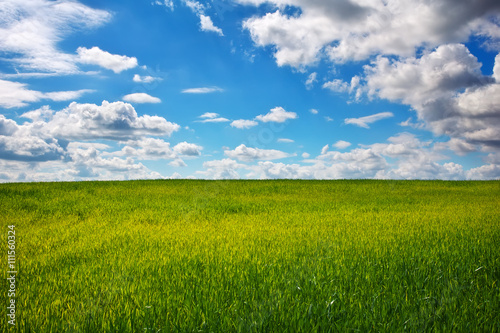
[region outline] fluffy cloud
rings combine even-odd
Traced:
[[[240,161],[244,161],[249,162],[257,160],[271,160],[280,159],[292,156],[294,156],[278,150],[266,149],[253,148],[247,147],[243,144],[242,144],[233,150],[227,150],[224,152],[226,156],[236,159]]]
[[[139,140],[131,140],[127,141],[126,146],[122,148],[121,153],[126,156],[135,157],[145,160],[172,159],[178,158],[174,152],[171,148],[169,143],[164,141],[164,140],[152,138],[143,138]]]
[[[145,93],[132,93],[134,94],[129,94],[124,96],[122,100],[133,103],[161,103],[161,101],[159,98],[151,96]]]
[[[351,124],[368,129],[370,124],[383,119],[393,117],[393,113],[389,112],[381,112],[383,113],[378,113],[373,115],[357,118],[348,118],[344,120],[345,125],[346,124]]]
[[[281,107],[277,107],[272,109],[271,108],[270,112],[265,115],[260,115],[255,118],[257,120],[264,122],[275,122],[282,123],[289,119],[297,119],[298,117],[296,113],[287,111],[283,108]]]
[[[18,125],[15,121],[8,119],[4,116],[0,114],[0,159],[11,160],[35,162],[61,159],[64,155],[64,151],[56,139],[50,137],[45,135],[38,135],[31,125]]]
[[[130,57],[119,55],[112,54],[108,52],[102,50],[98,47],[93,47],[90,49],[83,47],[79,47],[77,50],[78,57],[79,55],[78,61],[82,63],[87,64],[97,65],[104,68],[111,70],[116,73],[119,73],[125,70],[133,68],[138,66],[138,60],[134,57]]]
[[[475,34],[491,37],[498,36],[500,29],[492,18],[500,8],[498,1],[489,0],[479,3],[471,1],[457,2],[453,0],[434,2],[422,0],[390,0],[382,2],[369,2],[361,0],[321,1],[293,0],[237,0],[243,4],[258,6],[264,3],[274,4],[277,9],[260,17],[255,16],[243,22],[243,27],[248,30],[255,44],[259,46],[273,45],[275,49],[274,55],[279,66],[290,65],[299,68],[315,63],[324,56],[337,63],[353,60],[364,60],[375,54],[384,54],[410,56],[420,47],[434,47],[440,44],[467,40],[470,35]],[[289,16],[284,12],[287,6],[300,9],[299,14]]]
[[[298,165],[298,164],[290,164],[267,162],[259,162],[257,167],[253,168],[255,174],[256,174],[262,179],[308,179],[312,178],[311,168]]]
[[[74,1],[63,1],[33,0],[29,1],[5,0],[0,3],[0,52],[12,56],[13,63],[25,70],[56,73],[61,74],[74,73],[78,72],[74,56],[60,51],[57,47],[57,43],[70,33],[78,29],[91,29],[99,26],[110,20],[111,16],[107,11],[93,9]]]
[[[204,148],[200,146],[195,144],[185,142],[181,142],[174,147],[174,151],[179,155],[192,156],[200,156],[201,154],[201,150]]]
[[[248,120],[240,119],[241,120],[236,120],[232,122],[231,122],[230,126],[233,127],[240,129],[248,129],[250,128],[258,125],[258,122],[252,120]]]
[[[197,173],[208,179],[239,179],[240,176],[237,170],[247,168],[247,166],[239,163],[231,159],[225,159],[221,160],[217,160],[205,162],[204,161],[203,166],[207,171],[198,171]]]
[[[169,136],[180,128],[179,125],[172,123],[161,117],[148,115],[138,116],[136,111],[131,104],[120,102],[110,103],[104,100],[101,105],[72,103],[66,108],[57,112],[50,112],[46,109],[44,114],[50,118],[47,122],[38,123],[34,124],[43,132],[53,137],[69,140],[73,139],[82,140],[108,139],[115,140],[119,140],[148,135],[164,135]],[[22,115],[31,118],[34,116],[33,112]]]
[[[498,73],[498,63],[500,57],[496,56],[495,71],[491,77],[483,75],[480,70],[481,65],[465,46],[457,44],[439,46],[435,51],[426,54],[419,58],[409,58],[402,60],[390,60],[381,56],[369,66],[365,67],[366,77],[366,84],[370,95],[410,105],[417,113],[418,118],[437,135],[446,135],[453,138],[464,139],[471,144],[480,144],[496,148],[500,147],[500,85],[496,80]]]
[[[134,179],[154,179],[163,178],[159,173],[151,171],[141,163],[137,163],[135,159],[131,157],[122,158],[116,157],[107,158],[102,152],[94,147],[89,147],[85,149],[72,147],[68,147],[68,154],[71,160],[65,165],[70,168],[71,176],[75,178],[111,179],[125,180]]]
[[[70,91],[50,92],[46,93],[28,89],[26,84],[4,80],[0,80],[0,107],[8,108],[21,107],[29,105],[29,103],[37,102],[44,99],[56,101],[61,101],[72,100],[80,98],[83,94],[93,92],[93,90],[86,89],[75,91]]]

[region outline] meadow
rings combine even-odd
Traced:
[[[243,181],[159,180],[154,181],[38,183],[0,184],[0,203],[2,268],[0,326],[6,332],[370,332],[500,332],[500,182],[390,181],[359,180],[319,181],[296,180]],[[7,236],[10,224],[16,227],[16,326],[8,325]]]

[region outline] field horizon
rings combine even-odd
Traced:
[[[94,181],[22,183],[0,183],[0,213],[5,240],[9,230],[15,230],[15,296],[9,295],[7,259],[8,245],[3,245],[4,262],[0,326],[14,332],[336,332],[448,331],[467,332],[495,332],[500,330],[500,207],[500,181],[390,180],[182,180]],[[15,326],[10,323],[8,306],[15,299]]]

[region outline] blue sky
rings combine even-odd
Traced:
[[[0,2],[0,182],[178,178],[241,179],[297,178],[312,179],[368,178],[387,179],[500,179],[500,5],[499,1],[347,0],[330,1],[282,0],[176,0],[82,1],[10,0]]]

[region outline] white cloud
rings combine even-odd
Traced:
[[[462,156],[463,156],[469,153],[474,152],[478,150],[477,146],[467,142],[465,140],[457,138],[453,138],[448,141],[449,142],[438,143],[435,145],[437,149],[449,149],[456,153],[457,155]]]
[[[139,63],[135,57],[130,57],[119,55],[112,54],[108,52],[102,50],[98,47],[93,47],[89,49],[82,47],[77,48],[78,60],[80,63],[96,65],[111,70],[116,73],[119,73],[125,70],[137,67]]]
[[[161,103],[161,101],[159,98],[151,96],[145,93],[132,93],[134,94],[129,94],[124,96],[122,100],[133,103]]]
[[[257,160],[271,160],[280,159],[288,157],[295,156],[278,150],[268,149],[250,148],[243,144],[242,144],[233,150],[227,150],[224,152],[226,156],[236,159],[240,161],[244,161],[249,162]]]
[[[294,143],[295,141],[291,139],[283,138],[279,138],[277,141],[277,142],[282,143]]]
[[[169,165],[176,167],[185,167],[188,165],[181,159],[179,158],[169,163]]]
[[[299,68],[316,63],[322,57],[326,57],[335,63],[363,60],[377,54],[412,56],[419,47],[431,48],[445,43],[467,41],[470,36],[476,34],[498,39],[500,28],[497,22],[499,5],[497,1],[485,1],[481,3],[466,1],[458,3],[453,0],[445,0],[438,2],[419,0],[390,0],[382,2],[358,0],[343,1],[273,0],[236,0],[240,3],[257,6],[266,3],[274,4],[278,9],[261,17],[255,16],[248,19],[243,23],[243,27],[248,30],[255,44],[262,47],[270,45],[274,46],[276,62],[279,66],[288,65]],[[287,6],[300,8],[300,15],[287,15],[282,10]]]
[[[183,2],[186,6],[190,8],[192,12],[198,16],[200,20],[200,29],[203,31],[214,32],[221,36],[224,36],[222,29],[215,26],[212,20],[209,16],[205,15],[205,11],[206,9],[204,5],[196,1],[192,0],[183,0]]]
[[[316,109],[310,109],[310,111],[309,109],[310,113],[315,114],[315,115],[319,113],[320,112]]]
[[[138,116],[132,105],[122,102],[118,102],[110,103],[103,100],[102,105],[90,104],[80,104],[73,102],[66,108],[53,114],[48,122],[40,124],[41,130],[57,138],[85,140],[103,139],[118,140],[127,139],[147,135],[169,136],[174,132],[180,129],[179,125],[172,123],[161,117],[148,115]]]
[[[162,81],[163,79],[159,77],[147,76],[142,76],[138,74],[135,74],[133,78],[133,81],[137,83],[151,83],[157,81]]]
[[[28,85],[21,83],[8,81],[4,80],[0,80],[0,106],[5,108],[22,107],[28,105],[28,103],[38,101],[43,98],[43,93],[36,91],[30,90],[25,87]]]
[[[219,115],[220,114],[211,112],[207,112],[198,117],[201,118],[211,119],[219,117]]]
[[[313,88],[315,82],[316,83],[318,81],[317,78],[317,72],[312,72],[308,77],[305,84],[307,89],[309,90]]]
[[[48,99],[55,101],[65,101],[79,99],[83,94],[95,92],[95,90],[89,89],[80,89],[82,90],[72,91],[65,91],[53,92],[43,93],[43,98]]]
[[[287,111],[283,108],[281,107],[277,107],[272,109],[271,108],[270,112],[265,115],[260,115],[255,118],[257,120],[264,122],[275,122],[282,123],[289,119],[297,119],[298,117],[296,113]]]
[[[389,112],[382,112],[373,115],[357,118],[348,118],[344,120],[345,125],[346,124],[351,124],[368,129],[370,124],[383,119],[393,117],[393,113]]]
[[[126,156],[135,157],[144,160],[173,159],[178,158],[171,148],[169,143],[163,140],[154,138],[142,138],[138,140],[130,140],[126,142],[126,146],[122,148],[121,153]],[[109,155],[113,155],[116,153],[112,153]]]
[[[204,161],[203,166],[207,171],[198,171],[197,173],[202,175],[206,178],[211,179],[237,179],[241,177],[236,170],[241,169],[247,168],[247,166],[239,163],[231,159],[224,159],[222,160],[217,160],[205,162]]]
[[[207,112],[202,115],[198,117],[204,119],[197,122],[208,123],[212,123],[227,122],[231,121],[228,119],[223,117],[219,117],[219,114],[217,113]]]
[[[214,25],[213,22],[210,17],[202,14],[202,15],[199,16],[200,20],[200,27],[202,31],[209,31],[217,33],[220,36],[224,36],[222,29],[219,28]]]
[[[261,179],[307,179],[312,178],[311,168],[298,165],[298,164],[290,164],[267,162],[259,162],[257,167],[253,168],[255,173],[259,175]]]
[[[212,123],[229,122],[230,120],[226,118],[222,117],[219,117],[219,113],[207,112],[202,115],[198,117],[204,119],[197,122],[208,123]]]
[[[334,119],[328,116],[325,116],[324,119],[328,122],[333,122],[334,120]]]
[[[329,146],[328,144],[324,146],[321,151],[321,155],[325,155],[328,151],[329,150]]]
[[[490,164],[486,165],[484,165],[470,170],[466,172],[467,178],[467,179],[476,180],[499,180],[500,178],[500,165]]]
[[[185,142],[181,142],[174,147],[174,151],[179,155],[192,156],[200,156],[201,154],[201,150],[204,148],[200,146],[195,144]]]
[[[252,120],[248,120],[240,119],[241,120],[236,120],[230,123],[231,127],[234,127],[240,129],[248,129],[250,128],[258,125],[258,122]]]
[[[191,88],[182,90],[182,93],[197,94],[204,94],[217,92],[221,92],[225,91],[221,88],[217,87],[200,87],[198,88]]]
[[[122,158],[116,157],[106,158],[101,151],[93,147],[85,149],[77,148],[68,150],[68,154],[71,160],[70,162],[66,163],[66,167],[70,167],[71,176],[75,179],[81,178],[126,180],[133,179],[156,179],[163,178],[159,173],[151,171],[141,163],[137,163],[135,159],[131,157]]]
[[[154,5],[164,6],[169,9],[172,10],[174,9],[174,4],[172,0],[164,0],[163,2],[158,0],[156,0],[151,3]]]
[[[360,85],[361,79],[358,75],[351,78],[350,84],[339,79],[335,79],[331,81],[324,83],[322,87],[330,90],[334,92],[354,94],[356,101],[360,100],[361,97],[364,92],[363,87]]]
[[[184,4],[192,10],[195,14],[200,15],[204,13],[205,9],[205,7],[200,3],[196,1],[190,0],[182,0]]]
[[[58,74],[79,73],[78,68],[75,64],[75,56],[64,53],[58,49],[57,44],[71,33],[77,30],[86,30],[98,27],[110,20],[111,14],[105,11],[90,8],[76,1],[63,1],[33,0],[27,1],[5,0],[0,3],[0,52],[7,55],[15,66],[26,70]]]
[[[310,156],[310,154],[306,152],[305,152],[301,155],[304,159],[308,159]]]
[[[37,102],[44,99],[47,99],[55,101],[60,101],[79,99],[83,94],[93,92],[93,90],[85,89],[74,91],[69,91],[49,92],[47,93],[31,90],[27,88],[27,84],[9,81],[0,79],[0,107],[8,108],[23,107],[29,105],[29,103]]]
[[[420,58],[409,58],[398,61],[380,57],[370,66],[365,67],[366,77],[366,85],[369,89],[371,95],[410,105],[416,112],[419,120],[436,135],[445,135],[455,138],[463,139],[472,144],[480,144],[492,147],[500,147],[500,84],[495,81],[496,71],[492,77],[482,75],[481,70],[481,65],[465,46],[460,44],[451,44],[438,47],[435,51],[425,54]],[[496,61],[500,60],[497,56]]]
[[[334,147],[338,149],[345,149],[349,147],[350,145],[351,147],[351,143],[346,141],[341,140],[337,141],[334,145],[333,143],[333,147]]]

